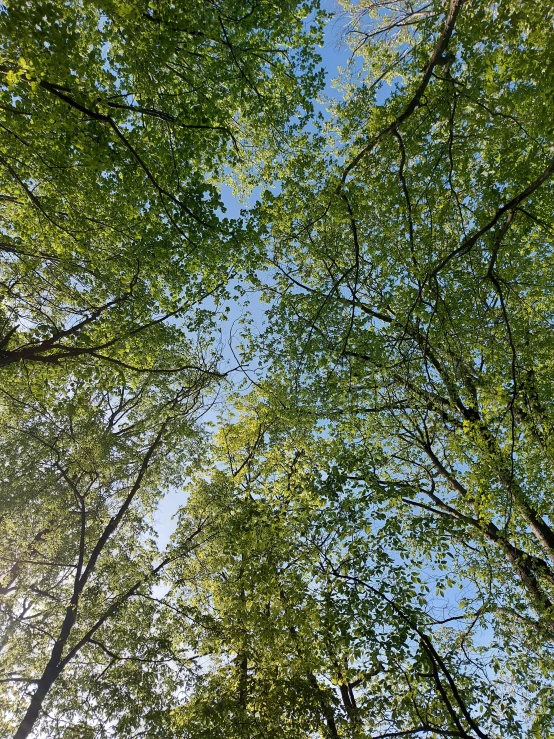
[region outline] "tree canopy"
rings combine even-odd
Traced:
[[[30,1],[0,5],[1,242],[0,445],[4,472],[0,476],[0,728],[5,737],[216,739],[382,739],[386,737],[545,738],[554,733],[554,577],[552,296],[554,153],[552,7],[546,0],[473,3],[468,0],[365,0],[322,11],[317,2],[204,0],[193,2]],[[346,62],[331,93],[325,93],[321,44],[339,32]],[[182,502],[168,547],[157,544],[156,511],[168,491],[180,491]],[[230,186],[242,201],[241,216],[226,218],[222,188]],[[238,315],[227,348],[220,334],[227,314]]]

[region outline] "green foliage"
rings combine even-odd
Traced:
[[[157,550],[151,521],[162,495],[180,487],[191,468],[199,465],[204,438],[196,422],[212,401],[221,375],[213,336],[220,304],[228,298],[228,282],[258,246],[256,232],[243,218],[226,219],[220,193],[222,181],[249,159],[252,148],[272,148],[304,122],[321,81],[314,45],[320,35],[317,5],[309,2],[255,3],[64,2],[48,1],[0,4],[0,197],[2,202],[0,284],[0,356],[3,471],[0,522],[4,559],[2,565],[2,734],[24,738],[35,730],[54,737],[158,734],[166,705],[188,682],[192,665],[186,653],[176,653],[155,596],[164,570],[174,558],[186,556],[204,530],[200,521],[190,531],[190,543],[168,554]]]
[[[259,406],[244,409],[240,426],[223,427],[220,434],[221,463],[229,459],[229,473],[214,472],[194,485],[186,509],[188,516],[196,510],[209,511],[218,518],[212,539],[190,559],[181,561],[173,578],[175,587],[168,597],[178,612],[188,614],[190,622],[183,639],[202,655],[211,655],[190,699],[172,715],[177,736],[296,737],[363,737],[424,726],[428,731],[458,728],[448,708],[449,704],[465,735],[472,736],[471,720],[493,735],[498,727],[514,736],[520,731],[504,681],[486,673],[487,656],[478,644],[478,629],[487,623],[476,611],[440,619],[428,599],[424,561],[407,548],[403,534],[361,482],[339,474],[334,462],[335,442],[290,430],[290,418],[278,421]],[[240,470],[234,466],[237,459],[244,459]]]
[[[1,437],[5,473],[0,477],[2,721],[5,736],[99,737],[357,739],[411,736],[478,738],[548,737],[552,734],[554,591],[552,261],[554,48],[549,37],[553,11],[548,2],[344,2],[343,31],[353,55],[323,116],[314,104],[322,83],[316,50],[324,15],[310,2],[52,2],[1,5],[2,243]],[[264,323],[246,314],[240,330],[244,380],[226,388],[224,413],[210,442],[198,423],[223,380],[214,333],[232,279],[242,299],[255,290],[268,307]],[[157,550],[152,522],[159,500],[169,488],[185,491],[175,533],[165,553]],[[219,189],[225,183],[259,201],[235,220],[225,219]]]
[[[277,196],[268,194],[258,205],[259,222],[266,225],[267,269],[258,282],[269,304],[268,329],[251,342],[270,369],[261,397],[251,402],[273,406],[275,415],[310,429],[312,439],[326,439],[331,454],[329,465],[343,492],[355,480],[380,543],[390,539],[391,558],[410,582],[410,568],[420,563],[424,572],[412,574],[438,596],[401,589],[411,607],[435,609],[443,596],[454,603],[453,584],[466,590],[456,617],[477,620],[476,646],[463,651],[451,672],[465,692],[464,670],[484,659],[486,682],[470,679],[475,694],[465,694],[479,726],[458,725],[451,714],[437,723],[464,736],[544,734],[551,730],[549,709],[534,697],[551,694],[551,647],[553,631],[554,533],[552,526],[552,383],[551,302],[553,137],[550,93],[554,66],[548,32],[537,16],[552,17],[549,5],[503,2],[495,4],[430,3],[418,10],[408,3],[369,3],[352,8],[351,40],[359,61],[346,75],[330,121],[313,137],[314,157],[308,158],[303,147],[276,174],[283,186]],[[425,731],[409,706],[406,689],[387,731]],[[386,80],[392,86],[385,103],[376,104],[377,90]],[[493,693],[498,712],[482,708]],[[397,629],[399,614],[388,614],[384,620]],[[361,629],[368,636],[372,620],[365,615]],[[333,521],[338,530],[346,514],[342,510]],[[388,681],[385,694],[390,702],[395,690]],[[421,696],[414,703],[427,707],[429,699]],[[395,594],[392,601],[409,610]]]
[[[150,376],[134,389],[117,384],[106,390],[72,381],[63,388],[59,376],[55,394],[45,395],[43,388],[30,385],[2,392],[2,454],[5,464],[1,488],[0,534],[2,541],[2,624],[3,732],[5,736],[40,682],[47,683],[49,670],[62,676],[49,693],[43,710],[56,713],[61,726],[75,718],[95,732],[98,724],[115,722],[123,733],[143,720],[143,711],[136,708],[144,702],[154,711],[153,697],[162,684],[172,688],[178,669],[172,667],[174,656],[154,601],[148,599],[167,563],[156,548],[151,521],[157,502],[170,485],[179,485],[198,457],[202,436],[193,419],[202,409],[202,390],[194,375],[179,388],[155,384]],[[186,556],[185,547],[171,556]]]
[[[149,370],[156,362],[146,357],[152,344],[165,346],[169,340],[159,322],[177,316],[189,330],[204,326],[206,317],[195,309],[209,296],[219,300],[250,249],[255,248],[253,231],[241,221],[218,217],[222,204],[218,187],[223,172],[242,166],[252,146],[259,146],[270,136],[285,136],[292,116],[306,116],[319,81],[311,39],[302,35],[306,16],[314,10],[309,3],[194,3],[53,2],[11,2],[0,12],[1,54],[0,114],[3,134],[0,155],[2,202],[2,363],[33,360],[45,362],[85,355],[122,360]]]

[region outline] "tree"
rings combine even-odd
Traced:
[[[0,366],[16,363],[49,363],[86,356],[151,369],[156,363],[144,356],[152,344],[167,343],[162,324],[173,318],[194,329],[206,323],[204,300],[225,297],[227,284],[253,245],[253,234],[240,220],[221,217],[220,185],[226,169],[241,167],[250,147],[272,138],[276,147],[296,115],[301,119],[311,110],[313,94],[320,82],[313,47],[318,35],[317,22],[307,34],[303,20],[313,9],[309,3],[192,3],[62,2],[9,2],[0,13],[2,44],[0,110],[3,135],[0,162],[3,207]],[[170,362],[161,369],[179,369]]]
[[[258,283],[270,305],[262,362],[270,369],[263,396],[271,397],[275,415],[291,412],[293,425],[310,418],[314,434],[326,434],[335,442],[335,463],[344,480],[356,480],[371,501],[386,510],[386,520],[403,532],[399,546],[431,562],[449,557],[452,579],[468,589],[467,611],[488,613],[489,668],[510,681],[524,718],[521,730],[538,737],[551,730],[551,664],[554,540],[551,497],[551,307],[552,207],[553,137],[550,95],[554,65],[546,28],[539,18],[551,16],[548,5],[505,2],[475,6],[454,1],[449,3],[369,3],[354,7],[350,32],[362,69],[358,77],[346,81],[327,128],[313,135],[313,160],[307,158],[303,139],[296,157],[272,170],[282,183],[279,195],[267,193],[259,208],[260,223],[267,224],[268,269]],[[392,88],[384,104],[376,104],[377,90],[386,80]],[[500,644],[500,658],[491,648]]]
[[[228,284],[249,252],[256,249],[255,231],[241,219],[227,220],[219,193],[228,171],[243,166],[253,146],[277,150],[288,132],[302,125],[320,82],[314,45],[320,35],[316,5],[305,3],[191,3],[64,2],[50,0],[0,5],[0,88],[2,236],[0,335],[3,428],[0,443],[11,471],[3,482],[1,527],[6,556],[1,589],[2,629],[3,732],[21,739],[40,727],[59,737],[156,732],[161,708],[188,679],[194,662],[175,651],[153,595],[167,566],[176,557],[185,557],[204,535],[204,520],[191,521],[187,543],[165,554],[156,550],[149,521],[163,492],[180,483],[199,457],[203,441],[196,419],[213,399],[214,384],[223,379],[213,338],[214,317],[228,294]]]
[[[554,50],[549,39],[549,3],[508,0],[478,5],[456,0],[365,2],[346,7],[345,33],[354,53],[336,99],[318,119],[311,98],[321,87],[313,47],[320,31],[315,5],[218,3],[134,5],[96,2],[27,4],[2,9],[5,141],[2,157],[9,219],[4,227],[4,454],[15,470],[4,484],[2,530],[10,555],[1,585],[5,630],[3,677],[9,690],[3,728],[20,739],[43,726],[53,737],[313,737],[351,739],[409,736],[546,737],[553,732],[554,544],[552,485],[552,182]],[[233,275],[269,303],[264,329],[244,327],[242,367],[252,358],[255,369],[227,400],[239,416],[222,421],[212,451],[193,422],[220,373],[211,340],[214,314]],[[177,531],[166,554],[150,543],[148,520],[160,492],[177,483],[188,490]],[[265,187],[246,224],[220,219],[218,187],[224,180],[247,192]]]
[[[182,535],[180,547],[164,554],[157,550],[151,521],[157,503],[169,485],[178,485],[201,456],[201,433],[195,418],[204,411],[203,393],[208,390],[205,373],[190,373],[179,382],[143,380],[134,387],[119,384],[116,372],[112,386],[99,387],[69,380],[62,398],[58,383],[49,399],[40,384],[21,393],[2,391],[3,438],[2,453],[11,474],[1,482],[2,591],[2,638],[3,734],[21,739],[30,735],[38,719],[50,736],[96,736],[100,725],[125,733],[153,720],[162,687],[169,692],[178,684],[188,660],[172,650],[172,635],[167,633],[151,595],[168,564],[187,555],[204,537],[205,520],[198,517]]]
[[[199,477],[187,503],[188,516],[195,510],[208,511],[216,524],[208,545],[175,565],[174,587],[167,597],[177,612],[188,615],[189,627],[182,632],[184,641],[207,660],[190,696],[172,716],[179,737],[386,737],[417,735],[471,737],[522,735],[504,679],[486,674],[486,658],[474,640],[484,619],[478,611],[445,617],[429,603],[423,569],[430,564],[407,547],[403,532],[381,503],[372,501],[363,485],[341,473],[334,462],[336,443],[324,438],[310,438],[308,425],[284,412],[278,420],[268,403],[258,402],[254,408],[243,404],[241,421],[221,429],[218,448],[220,470]]]

